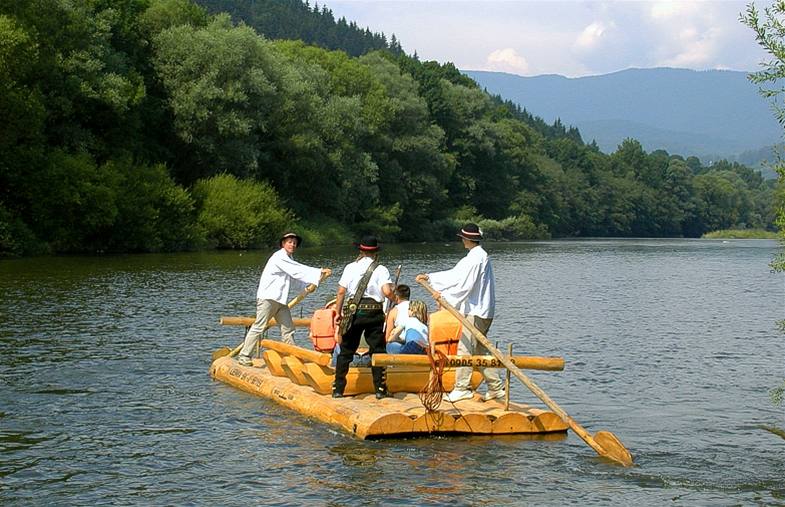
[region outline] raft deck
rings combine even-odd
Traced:
[[[337,399],[316,392],[309,386],[295,384],[287,377],[274,376],[259,358],[254,360],[255,367],[243,367],[227,355],[216,360],[211,364],[210,373],[213,378],[253,394],[267,398],[291,409],[339,428],[361,439],[369,439],[396,436],[400,437],[433,434],[528,434],[533,435],[563,433],[567,431],[568,425],[554,413],[518,403],[510,402],[509,410],[505,410],[503,400],[483,402],[477,393],[472,400],[464,400],[453,404],[443,401],[436,412],[427,413],[416,393],[395,393],[393,397],[376,400],[374,394],[365,394]]]

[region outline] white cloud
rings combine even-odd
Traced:
[[[667,1],[571,0],[325,0],[336,18],[344,16],[373,31],[382,31],[389,36],[394,33],[408,53],[416,51],[420,59],[454,63],[458,68],[492,70],[524,74],[557,73],[570,76],[605,73],[632,67],[674,66],[700,69],[725,68],[740,70],[754,70],[767,55],[756,45],[753,32],[739,22],[738,17],[750,0],[673,0]],[[773,0],[754,0],[762,9]]]
[[[702,2],[668,1],[654,1],[649,10],[649,15],[652,19],[657,20],[669,21],[691,15],[696,12],[700,11]]]
[[[654,30],[660,34],[652,48],[655,65],[696,68],[717,66],[722,60],[721,48],[726,42],[728,33],[719,27],[727,23],[728,14],[710,3],[698,2],[657,2],[651,8],[649,14]]]
[[[487,58],[487,62],[488,70],[492,70],[509,72],[517,74],[526,74],[529,70],[529,65],[526,59],[520,55],[512,48],[505,48],[496,50],[490,53]]]
[[[596,47],[601,41],[607,29],[604,23],[595,21],[584,28],[580,35],[576,38],[574,45],[576,49],[590,50]]]
[[[697,68],[708,66],[718,57],[718,43],[721,38],[716,32],[716,30],[708,30],[706,33],[702,34],[693,28],[686,28],[680,32],[676,38],[681,43],[680,50],[670,57],[662,60],[662,64],[667,66]]]

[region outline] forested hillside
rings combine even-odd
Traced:
[[[359,56],[374,50],[388,50],[395,54],[401,54],[403,50],[393,33],[388,40],[385,34],[372,32],[368,27],[360,28],[355,22],[342,18],[335,20],[332,11],[323,4],[321,8],[316,2],[312,7],[307,1],[295,0],[195,0],[196,3],[204,7],[212,14],[229,13],[235,21],[243,21],[270,39],[285,39],[298,40],[327,49],[341,50],[352,56]]]
[[[317,47],[337,43],[312,34],[313,47],[296,40],[274,40],[253,24],[266,16],[263,5],[298,5],[290,2],[232,2],[234,20],[227,14],[212,14],[190,0],[42,0],[0,3],[0,116],[7,120],[0,123],[0,252],[7,255],[46,252],[165,251],[200,248],[246,248],[270,244],[284,228],[296,228],[312,244],[346,241],[372,231],[386,241],[452,238],[457,223],[477,219],[490,238],[517,239],[556,236],[697,236],[706,231],[731,227],[771,227],[774,188],[741,164],[722,163],[704,167],[698,159],[644,151],[639,143],[629,138],[610,156],[583,142],[577,130],[544,123],[513,104],[489,95],[451,65],[422,61],[402,53],[397,43],[382,52],[360,44],[349,53]],[[287,29],[274,36],[305,35],[296,20],[313,27],[314,11],[306,7],[298,17],[287,11]],[[367,44],[376,37],[362,29]],[[319,10],[322,22],[332,15]]]

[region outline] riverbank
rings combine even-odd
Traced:
[[[775,232],[769,231],[762,229],[725,229],[723,230],[713,231],[702,235],[701,239],[771,239],[775,240],[779,238],[778,234]]]

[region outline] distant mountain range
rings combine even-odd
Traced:
[[[647,151],[659,149],[685,156],[695,155],[705,162],[720,158],[738,160],[751,153],[768,153],[767,147],[781,142],[783,129],[776,121],[767,101],[758,94],[756,86],[749,82],[745,72],[719,70],[701,71],[667,68],[631,69],[604,75],[570,78],[558,75],[546,75],[527,77],[503,73],[479,71],[462,71],[491,93],[512,101],[549,123],[559,118],[563,124],[578,127],[585,142],[595,140],[603,152],[613,152],[624,139],[629,137],[639,140]]]

